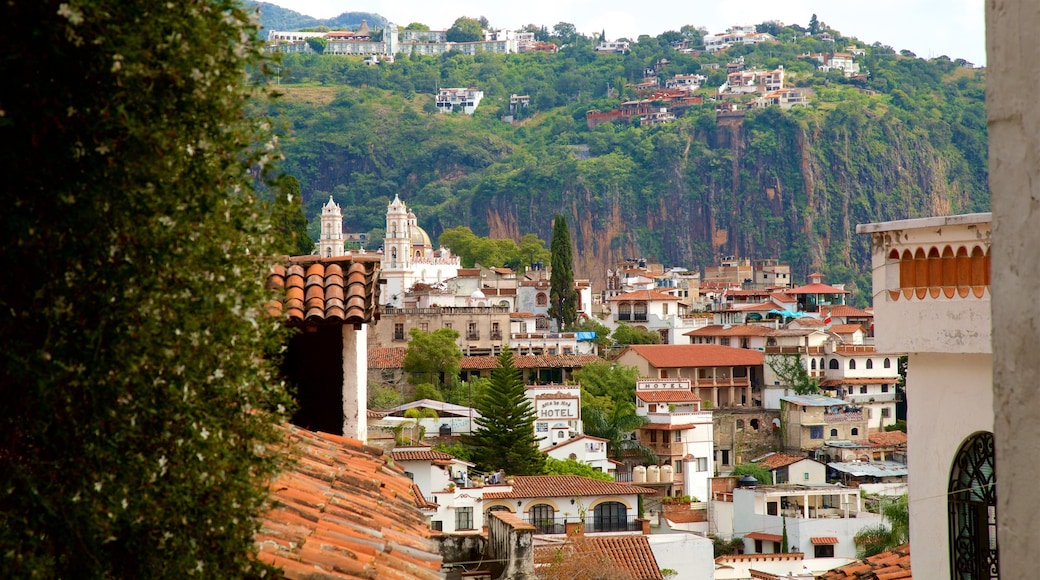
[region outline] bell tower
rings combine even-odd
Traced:
[[[345,255],[344,241],[342,229],[342,221],[341,206],[335,203],[331,195],[328,203],[322,207],[321,220],[321,232],[318,246],[320,255],[325,258]]]

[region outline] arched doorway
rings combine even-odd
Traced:
[[[627,507],[623,504],[619,502],[605,502],[595,506],[594,511],[593,531],[599,532],[604,531],[625,531],[627,528]]]
[[[999,579],[996,512],[996,482],[993,434],[986,432],[981,432],[968,437],[960,447],[953,461],[949,482],[949,522],[951,578],[955,580]]]

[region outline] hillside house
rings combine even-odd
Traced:
[[[441,88],[437,95],[435,104],[438,110],[443,113],[461,112],[471,116],[474,113],[484,95],[483,91],[479,90],[474,87],[466,88]]]
[[[783,442],[785,449],[802,452],[812,452],[824,445],[826,440],[841,440],[857,442],[868,442],[867,422],[861,407],[850,404],[843,400],[821,395],[789,395],[780,398],[781,410],[781,420],[786,422],[785,438]]]
[[[746,406],[759,406],[763,359],[761,352],[714,345],[631,345],[624,350],[617,359],[618,365],[635,366],[641,377],[663,379],[689,379],[694,393],[712,408]]]

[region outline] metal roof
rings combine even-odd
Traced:
[[[791,395],[780,397],[780,400],[791,402],[795,404],[806,406],[814,406],[819,407],[824,406],[828,407],[835,406],[848,406],[849,403],[841,399],[820,395]]]
[[[908,475],[908,469],[906,465],[901,463],[885,461],[883,462],[855,462],[834,462],[826,464],[831,468],[858,477],[903,477]]]

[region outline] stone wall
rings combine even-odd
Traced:
[[[488,560],[501,562],[503,567],[497,578],[513,580],[532,580],[536,578],[534,567],[533,537],[535,529],[533,525],[522,520],[513,513],[500,511],[489,512],[488,525],[488,541],[486,555]]]
[[[723,408],[713,410],[715,461],[716,468],[719,473],[728,473],[735,465],[746,463],[769,452],[778,450],[781,446],[780,433],[774,426],[774,420],[779,420],[780,412],[776,410],[768,410],[761,408]],[[722,463],[723,455],[728,455],[729,463]]]

